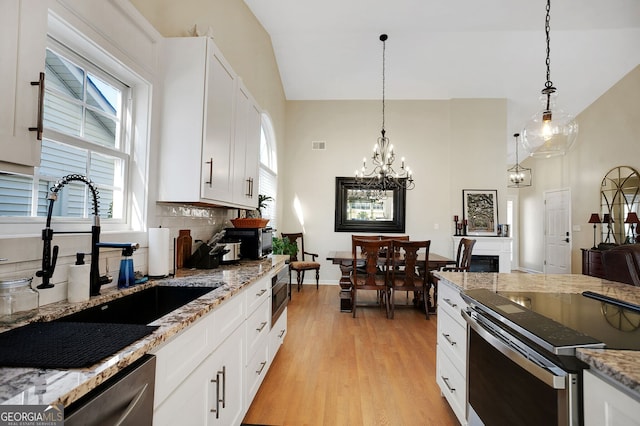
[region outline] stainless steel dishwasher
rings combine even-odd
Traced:
[[[135,426],[152,425],[156,360],[154,355],[146,355],[140,359],[65,409],[65,426],[80,425],[130,425]]]

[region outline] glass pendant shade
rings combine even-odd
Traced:
[[[526,124],[523,131],[523,145],[528,152],[530,156],[537,158],[547,158],[564,154],[571,149],[577,139],[578,129],[578,125],[574,117],[560,109],[555,107],[555,101],[556,93],[541,96],[543,104],[541,111],[537,112]],[[549,95],[550,99],[546,100]]]

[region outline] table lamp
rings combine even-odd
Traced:
[[[594,233],[593,240],[593,245],[592,249],[594,250],[597,249],[596,242],[596,224],[601,223],[601,221],[598,213],[592,213],[588,222],[593,224],[593,235]]]
[[[625,223],[629,223],[630,225],[631,234],[630,239],[630,243],[635,243],[636,241],[634,230],[634,225],[640,224],[640,220],[638,217],[636,212],[629,212],[624,222]]]
[[[607,225],[607,236],[605,242],[608,243],[610,242],[611,226],[612,222],[613,224],[615,222],[609,213],[605,213],[603,216],[602,223],[606,223]]]

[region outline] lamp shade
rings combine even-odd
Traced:
[[[640,219],[638,218],[637,213],[633,212],[629,212],[624,222],[625,223],[635,224],[639,224],[640,223]]]
[[[593,224],[597,223],[601,223],[601,221],[598,213],[592,213],[589,219],[588,223]]]
[[[605,213],[603,216],[602,224],[603,223],[614,223],[614,221],[610,214]]]

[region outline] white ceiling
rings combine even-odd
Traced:
[[[389,37],[386,44],[386,99],[506,98],[508,102],[508,134],[504,136],[507,147],[512,146],[511,133],[520,130],[528,118],[540,109],[538,98],[546,80],[544,23],[546,2],[541,0],[330,0],[244,0],[271,37],[286,97],[291,100],[381,99],[382,83],[382,44],[378,36],[385,32]],[[558,89],[558,107],[574,115],[579,113],[640,62],[640,0],[553,0],[551,10],[551,80]]]

